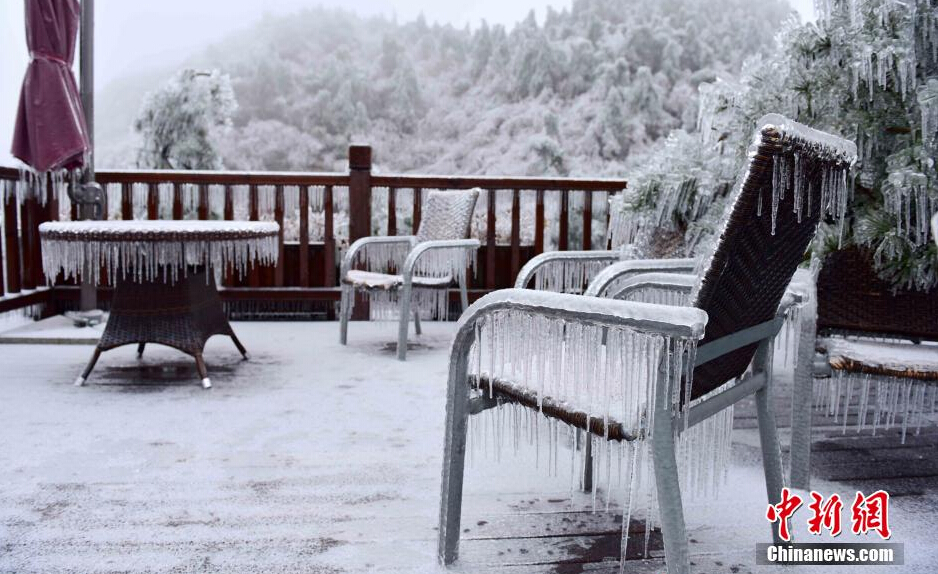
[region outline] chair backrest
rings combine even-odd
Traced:
[[[852,246],[829,253],[822,264],[817,281],[817,328],[819,332],[840,333],[863,336],[918,340],[938,341],[938,286],[928,291],[896,290],[893,285],[879,277],[874,268],[874,252],[868,248]]]
[[[469,237],[472,216],[479,194],[479,188],[467,190],[441,191],[431,191],[428,195],[424,205],[423,214],[416,236],[417,241],[465,239]]]
[[[695,306],[707,312],[709,319],[702,345],[738,331],[774,319],[784,292],[815,234],[820,219],[825,212],[842,217],[848,195],[848,172],[856,157],[856,147],[852,142],[813,130],[774,113],[760,119],[746,167],[731,202],[722,232],[717,238],[692,299]],[[729,353],[695,368],[691,398],[696,398],[743,374],[751,361],[757,346],[753,344]]]

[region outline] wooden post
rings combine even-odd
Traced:
[[[371,186],[372,150],[370,146],[364,145],[350,145],[349,153],[349,242],[371,235]]]
[[[397,236],[396,211],[396,188],[390,187],[388,190],[388,211],[387,234],[390,236]]]
[[[259,206],[257,185],[251,184],[249,187],[249,221],[259,221]],[[248,283],[250,287],[255,288],[260,287],[260,276],[259,263],[255,260],[250,266],[248,273]]]
[[[370,146],[364,145],[350,145],[349,153],[349,245],[359,238],[371,236],[371,183],[372,151]],[[369,307],[366,299],[362,298],[356,303],[351,319],[360,320],[367,320],[369,316]]]
[[[584,191],[583,229],[582,250],[591,250],[592,246],[592,212],[593,194],[588,191]]]
[[[276,286],[281,287],[284,285],[284,231],[283,227],[284,223],[284,190],[282,184],[275,186],[275,196],[274,217],[279,226],[278,239],[278,258],[275,270],[274,282]]]
[[[183,204],[183,196],[182,184],[178,183],[173,183],[173,193],[172,216],[172,220],[182,220],[184,215]]]
[[[536,193],[535,222],[534,249],[536,256],[544,252],[544,230],[545,226],[544,215],[544,190],[540,189]]]
[[[199,220],[209,220],[209,196],[208,187],[205,183],[198,186],[198,201],[197,216]]]
[[[560,200],[559,230],[558,243],[558,250],[565,251],[569,248],[569,190],[562,190]]]
[[[309,188],[306,186],[298,186],[299,200],[299,279],[298,283],[300,287],[310,287],[309,263]]]
[[[37,200],[31,196],[31,191],[28,191],[23,199],[20,209],[22,256],[22,277],[21,275],[22,287],[25,290],[31,290],[36,288],[35,275],[33,266],[35,261],[34,252],[37,248],[35,241],[38,237],[38,230],[34,238],[34,228],[39,227],[35,217],[35,211],[34,206]]]
[[[17,207],[15,193],[10,189],[3,199],[4,217],[4,227],[7,251],[6,255],[7,273],[7,293],[17,293],[21,291],[20,270],[20,248],[17,215],[16,211]]]
[[[147,220],[159,220],[159,193],[158,184],[154,183],[150,183],[148,186],[147,215]]]
[[[495,252],[497,239],[496,238],[496,190],[488,189],[487,221],[486,244],[486,288],[491,289],[495,289]]]
[[[514,282],[520,269],[520,190],[514,189],[512,193],[511,228],[511,235],[510,239],[511,251],[511,281]]]
[[[133,197],[132,184],[128,183],[121,183],[121,219],[129,221],[134,219],[133,210]]]

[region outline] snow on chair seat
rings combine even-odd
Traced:
[[[351,270],[343,277],[342,282],[362,289],[374,289],[391,290],[400,288],[404,282],[403,276],[398,274],[389,274],[358,270]],[[435,277],[413,276],[413,285],[417,287],[447,289],[454,279],[448,275],[443,277]]]

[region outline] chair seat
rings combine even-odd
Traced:
[[[342,280],[343,283],[355,286],[356,288],[372,290],[385,290],[389,291],[399,289],[403,284],[403,276],[359,270],[350,270]],[[431,277],[413,276],[413,283],[414,287],[443,289],[449,287],[452,282],[452,277]]]
[[[540,411],[542,415],[560,420],[571,426],[614,441],[633,441],[640,437],[636,430],[628,429],[622,423],[611,418],[604,422],[603,418],[591,417],[586,412],[567,402],[550,396],[540,397],[533,391],[513,382],[484,375],[480,377],[472,375],[469,379],[469,383],[480,390],[482,397],[489,397],[508,402],[514,402]]]
[[[922,344],[882,342],[870,340],[854,339],[850,340],[838,337],[819,339],[819,346],[827,350],[832,369],[858,373],[865,373],[932,381],[938,381],[938,344],[926,342]]]

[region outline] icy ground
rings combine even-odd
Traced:
[[[234,326],[253,358],[243,363],[227,338],[213,338],[206,353],[215,388],[202,391],[189,358],[169,349],[151,346],[139,362],[131,346],[105,353],[84,389],[70,384],[91,353],[90,345],[0,345],[0,572],[439,572],[435,558],[447,350],[453,324],[428,323],[419,344],[402,364],[393,357],[394,326],[351,323],[349,348],[339,347],[336,323],[239,323]],[[586,495],[571,496],[569,473],[551,477],[544,468],[534,469],[531,450],[522,448],[519,459],[505,452],[499,462],[476,455],[467,477],[462,555],[455,572],[555,572],[545,564],[584,552],[576,543],[555,544],[536,537],[559,512],[590,508]],[[695,572],[783,571],[753,566],[755,543],[769,541],[756,431],[737,431],[727,493],[718,503],[690,505],[688,516]],[[905,568],[862,568],[862,572],[934,572],[938,551],[934,544],[936,492],[892,499],[893,541],[905,543]],[[630,572],[662,572],[664,564],[658,559],[630,562]],[[814,481],[817,490],[852,495],[847,485]],[[613,571],[610,563],[575,565],[559,571]],[[796,572],[824,571],[801,567]]]

